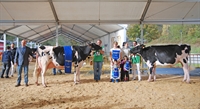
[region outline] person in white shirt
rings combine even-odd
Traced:
[[[130,49],[128,47],[128,42],[124,42],[123,45],[123,49],[122,47],[123,52],[123,56],[121,57],[128,56],[129,58],[130,54]]]

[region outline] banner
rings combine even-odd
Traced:
[[[71,73],[72,63],[72,51],[71,46],[64,46],[65,60],[65,73]]]

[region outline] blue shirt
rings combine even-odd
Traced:
[[[25,46],[20,48],[22,49],[21,50],[24,55],[26,48]]]

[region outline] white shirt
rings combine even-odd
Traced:
[[[119,51],[119,59],[120,57],[120,53],[123,51],[119,48],[114,48],[110,49],[110,51],[112,57],[113,53],[114,50]],[[110,58],[112,58],[111,56]]]
[[[123,57],[126,55],[128,58],[130,54],[130,49],[128,48],[124,48],[122,49],[123,51]]]

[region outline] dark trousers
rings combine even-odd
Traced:
[[[129,71],[127,71],[121,70],[121,81],[129,81]]]
[[[9,72],[11,65],[10,61],[9,63],[3,63],[2,74],[1,72],[1,77],[3,77],[5,71],[6,73],[6,77],[8,77]]]
[[[129,71],[124,71],[125,76],[124,79],[125,81],[129,81]]]

